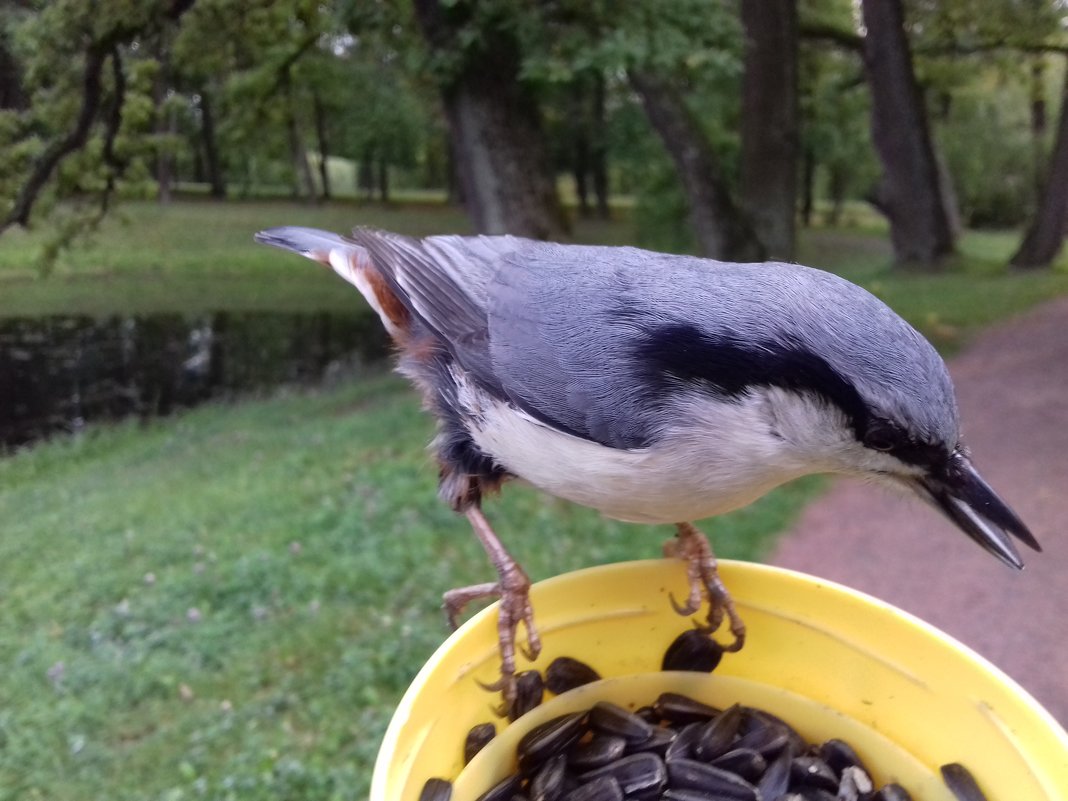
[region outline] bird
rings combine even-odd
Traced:
[[[483,512],[482,501],[512,479],[622,521],[676,526],[664,552],[685,561],[688,590],[684,602],[672,601],[680,615],[693,615],[708,601],[709,609],[701,630],[712,635],[727,621],[732,639],[721,648],[735,652],[745,643],[745,625],[721,579],[712,546],[692,522],[744,507],[781,484],[811,473],[847,474],[905,491],[932,505],[990,554],[1015,569],[1024,567],[1012,537],[1040,552],[1040,544],[1024,523],[981,477],[963,438],[950,372],[934,347],[891,308],[863,288],[831,273],[789,262],[733,263],[626,247],[562,244],[501,235],[411,237],[371,228],[356,228],[348,235],[289,225],[260,231],[254,240],[314,259],[356,287],[376,313],[397,347],[398,370],[415,384],[438,425],[431,449],[439,466],[439,497],[467,519],[496,571],[496,580],[446,591],[443,605],[453,626],[467,603],[497,597],[500,679],[487,686],[510,702],[515,696],[517,648],[531,660],[541,651],[526,573],[505,547]],[[516,644],[520,624],[526,632],[526,647]]]

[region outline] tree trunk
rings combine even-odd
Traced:
[[[23,86],[21,70],[10,49],[5,34],[0,30],[0,110],[21,110],[27,108],[28,102]]]
[[[571,86],[570,108],[569,112],[570,122],[569,126],[571,142],[571,165],[579,207],[580,216],[588,219],[591,215],[591,207],[589,201],[589,178],[591,170],[591,149],[589,137],[590,115],[587,107],[588,95],[586,83],[580,78]]]
[[[206,90],[202,89],[200,94],[201,100],[201,136],[204,154],[204,164],[210,189],[210,196],[219,200],[226,197],[226,184],[221,165],[213,111],[210,96]]]
[[[675,88],[666,81],[648,72],[630,71],[628,75],[631,84],[639,96],[646,114],[673,160],[689,204],[691,223],[701,254],[710,258],[733,261],[761,261],[765,253],[748,220],[732,200],[718,160],[700,126]]]
[[[610,218],[609,193],[607,158],[606,88],[603,75],[599,72],[594,78],[593,99],[593,120],[591,142],[590,164],[596,200],[598,217],[606,220]]]
[[[390,200],[389,183],[389,174],[388,163],[384,157],[380,157],[378,161],[377,181],[380,201],[387,204]]]
[[[1033,57],[1030,73],[1030,126],[1032,142],[1032,163],[1034,188],[1036,201],[1040,203],[1045,183],[1045,143],[1047,120],[1044,82],[1046,63],[1043,54]]]
[[[290,153],[294,171],[294,193],[296,197],[303,197],[310,203],[315,203],[317,199],[311,168],[294,106],[291,86],[287,77],[285,84],[286,88],[285,95],[286,101],[287,127],[290,149]]]
[[[849,181],[849,174],[844,165],[839,163],[829,166],[829,192],[831,203],[827,218],[827,224],[831,227],[837,227],[840,222],[845,200],[845,196]]]
[[[806,147],[803,152],[802,165],[802,199],[800,212],[802,225],[807,228],[811,226],[813,209],[814,208],[816,163],[815,153],[813,147]]]
[[[167,103],[169,84],[169,47],[165,40],[167,33],[160,33],[157,54],[159,68],[153,89],[155,105],[155,132],[159,138],[156,154],[156,165],[157,199],[160,204],[165,205],[169,204],[172,198],[173,170],[173,155],[171,151],[171,138],[174,128],[174,116]]]
[[[366,147],[361,155],[357,171],[357,187],[363,199],[368,201],[373,200],[374,190],[374,152],[372,147]]]
[[[442,84],[441,92],[468,211],[477,230],[484,233],[510,233],[537,238],[559,237],[566,233],[566,221],[556,194],[555,181],[535,99],[519,79],[521,56],[515,36],[502,24],[488,25],[480,46],[463,48],[455,39],[471,11],[466,4],[446,3],[441,0],[415,0],[414,7],[421,29],[432,50],[462,56],[463,62]]]
[[[1009,262],[1019,268],[1035,268],[1048,266],[1056,257],[1063,243],[1068,225],[1068,70],[1066,70],[1062,92],[1060,114],[1049,169],[1041,199],[1033,220],[1019,249]]]
[[[313,96],[315,125],[319,151],[319,164],[318,162],[322,198],[328,200],[331,196],[331,190],[328,167],[329,147],[327,133],[326,110],[317,91]]]
[[[922,97],[913,72],[911,53],[904,26],[904,14],[901,0],[863,0],[863,18],[866,29],[864,59],[872,97],[872,136],[884,172],[877,194],[877,205],[889,218],[895,259],[900,263],[935,264],[954,251],[953,237],[945,205],[945,198]]]
[[[797,0],[742,0],[741,15],[746,37],[742,94],[741,203],[748,213],[757,236],[771,257],[782,260],[793,260],[795,249],[795,220],[797,196],[797,155],[799,134]]]
[[[589,147],[584,132],[579,132],[576,136],[573,146],[574,150],[573,155],[572,169],[580,217],[589,218],[592,214],[589,198],[588,176],[589,170]]]
[[[446,133],[447,141],[447,203],[466,206],[466,201],[463,185],[460,176],[459,159],[456,153],[456,148],[454,138],[451,134]]]

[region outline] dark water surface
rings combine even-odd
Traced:
[[[345,366],[382,361],[388,354],[387,338],[376,318],[370,314],[226,312],[193,315],[165,314],[98,319],[76,316],[0,319],[0,448],[22,445],[55,433],[77,431],[90,421],[162,415],[209,400],[290,383],[314,384]]]

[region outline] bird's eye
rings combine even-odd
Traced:
[[[864,440],[864,444],[869,448],[880,451],[889,451],[895,446],[896,442],[893,431],[887,427],[877,426],[870,429],[866,434]]]

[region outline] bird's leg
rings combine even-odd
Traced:
[[[470,506],[465,513],[498,574],[498,581],[450,590],[444,594],[444,606],[450,625],[455,628],[457,618],[465,605],[474,600],[489,597],[499,597],[498,633],[501,662],[501,679],[486,689],[502,692],[507,708],[515,700],[515,658],[517,628],[522,622],[527,632],[527,649],[522,650],[529,660],[536,659],[541,649],[540,639],[533,619],[533,611],[529,598],[530,581],[526,574],[502,544],[478,506]]]
[[[705,630],[710,633],[716,631],[722,623],[724,616],[728,618],[734,641],[723,648],[727,651],[739,651],[745,642],[745,626],[735,607],[734,601],[720,579],[714,554],[706,536],[689,523],[677,523],[677,537],[665,543],[664,554],[686,560],[689,585],[689,595],[685,604],[678,604],[672,597],[672,604],[680,615],[693,615],[700,607],[704,591],[708,592],[710,607]]]

